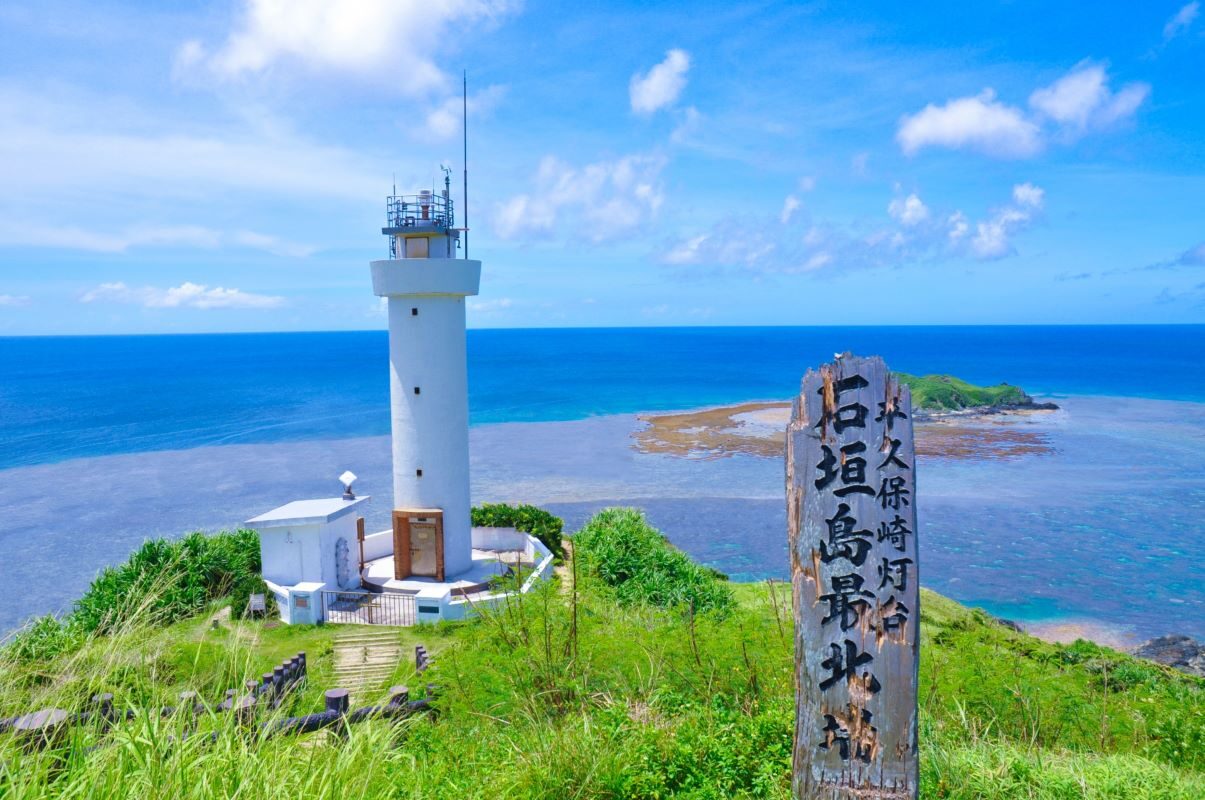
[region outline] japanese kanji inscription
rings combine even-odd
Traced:
[[[787,432],[786,483],[795,626],[796,702],[793,785],[795,800],[843,799],[910,800],[917,797],[917,676],[919,648],[919,592],[916,531],[916,478],[910,392],[890,374],[881,358],[860,358],[847,354],[805,375]]]

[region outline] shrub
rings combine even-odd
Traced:
[[[471,509],[471,525],[482,527],[512,527],[535,536],[559,559],[563,557],[563,521],[546,510],[527,504],[516,506],[501,504],[487,504]]]
[[[105,569],[75,605],[69,619],[85,631],[105,633],[137,614],[146,614],[155,622],[166,623],[198,613],[209,601],[228,595],[236,586],[258,578],[261,566],[258,534],[249,529],[207,536],[197,531],[177,541],[159,539],[147,541],[122,565]]]
[[[266,584],[260,575],[253,573],[245,573],[235,579],[229,594],[231,603],[231,614],[233,618],[240,619],[247,615],[248,611],[249,599],[252,594],[262,594],[265,598],[265,616],[269,617],[273,616],[276,610],[275,596],[268,589]]]
[[[194,615],[215,599],[233,595],[235,615],[241,614],[250,593],[267,591],[259,574],[261,569],[259,538],[255,531],[240,530],[209,535],[195,532],[177,541],[158,539],[146,541],[124,564],[104,569],[63,619],[47,616],[37,619],[13,637],[7,648],[11,655],[25,662],[46,659],[75,648],[88,634],[106,634],[135,619],[162,625]]]
[[[732,592],[707,568],[696,563],[675,547],[635,509],[613,508],[598,512],[573,538],[575,556],[580,556],[588,571],[614,590],[619,600],[626,603],[647,603],[664,607],[691,606],[697,611],[727,611],[733,604]]]

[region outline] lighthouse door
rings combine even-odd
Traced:
[[[394,512],[394,554],[395,578],[400,580],[409,577],[432,577],[441,582],[444,578],[442,511],[437,509],[399,509]]]

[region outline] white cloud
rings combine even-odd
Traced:
[[[1028,97],[1032,113],[997,100],[994,90],[987,88],[977,95],[950,100],[941,106],[930,104],[919,112],[902,118],[896,138],[905,154],[912,155],[928,147],[971,150],[999,158],[1029,158],[1041,152],[1052,132],[1065,140],[1073,140],[1089,132],[1103,130],[1133,115],[1149,95],[1151,86],[1140,82],[1128,83],[1115,92],[1108,87],[1108,76],[1104,65],[1084,61],[1074,67],[1069,73],[1048,86],[1037,89]]]
[[[470,301],[467,306],[469,310],[478,313],[491,313],[508,310],[514,306],[514,301],[509,298],[498,298],[490,300],[482,300]]]
[[[671,105],[676,101],[686,84],[686,77],[690,64],[690,56],[682,49],[672,49],[667,52],[665,59],[643,75],[639,73],[632,75],[629,86],[631,109],[638,113],[650,113]]]
[[[1181,7],[1164,26],[1163,35],[1165,42],[1189,29],[1199,14],[1200,4],[1198,0],[1194,0]]]
[[[313,254],[318,249],[312,245],[284,240],[276,236],[249,231],[238,231],[228,236],[222,236],[223,240],[244,247],[260,250],[284,257],[303,258]]]
[[[354,150],[319,144],[297,136],[275,121],[253,120],[249,125],[225,125],[210,130],[170,117],[160,117],[105,96],[19,91],[0,84],[0,163],[4,164],[4,180],[7,197],[20,197],[26,209],[35,198],[52,205],[61,215],[64,192],[78,192],[80,186],[87,186],[92,212],[105,206],[109,198],[158,200],[208,196],[215,190],[255,191],[276,196],[357,199],[379,195],[383,187],[379,167]]]
[[[702,234],[689,238],[675,244],[662,258],[663,263],[674,265],[681,265],[698,263],[704,246],[711,238],[710,234]]]
[[[906,226],[914,226],[928,219],[930,213],[928,208],[922,201],[917,194],[913,193],[904,198],[896,197],[888,204],[888,212],[891,217]]]
[[[31,298],[27,296],[6,294],[0,294],[0,307],[21,307],[29,305]]]
[[[453,138],[460,134],[465,107],[465,102],[459,95],[448,98],[428,113],[425,122],[425,132],[435,138],[445,140]],[[499,104],[505,94],[506,87],[499,85],[493,85],[467,98],[467,113],[471,116],[478,116],[487,113]]]
[[[1039,127],[1027,118],[1020,110],[997,101],[993,89],[985,89],[979,95],[951,100],[941,106],[930,104],[917,114],[903,117],[897,135],[897,140],[906,154],[912,155],[927,147],[939,147],[976,150],[994,156],[1009,158],[1020,158],[1035,155],[1042,147]]]
[[[603,241],[632,230],[647,227],[655,217],[664,199],[660,174],[666,163],[664,157],[657,155],[630,155],[614,160],[575,167],[553,156],[546,156],[539,165],[531,192],[515,195],[497,204],[494,210],[493,225],[496,233],[503,239],[525,239],[550,233],[559,225],[591,241]]]
[[[1181,265],[1189,265],[1194,266],[1205,265],[1205,241],[1193,247],[1181,254],[1178,258],[1177,263]]]
[[[1045,190],[1031,183],[1027,182],[1014,186],[1012,194],[1014,202],[1022,208],[1039,209],[1044,205]]]
[[[671,243],[665,253],[658,258],[661,263],[674,266],[698,265],[713,266],[739,266],[752,269],[763,269],[771,261],[780,247],[779,236],[759,220],[752,227],[747,221],[727,218],[716,223],[708,231]]]
[[[801,201],[794,195],[788,195],[785,199],[780,215],[780,222],[785,225],[789,223],[792,218],[801,206]]]
[[[810,256],[800,270],[807,272],[815,271],[823,268],[832,262],[832,258],[831,254],[825,251],[821,251]]]
[[[1016,251],[1011,240],[1013,235],[1028,226],[1044,205],[1044,190],[1029,183],[1014,186],[1012,195],[1014,204],[998,209],[991,217],[976,224],[976,233],[969,243],[971,254],[982,260],[995,260],[1012,254]]]
[[[1014,238],[1037,220],[1045,204],[1045,190],[1031,183],[1014,184],[1009,202],[975,223],[961,210],[936,214],[914,193],[894,198],[887,206],[888,225],[882,220],[863,220],[848,226],[814,221],[800,237],[797,227],[773,226],[768,212],[763,220],[723,218],[706,230],[669,242],[659,262],[675,266],[696,265],[709,268],[731,268],[756,273],[807,274],[842,270],[891,267],[959,256],[991,261],[1015,254]]]
[[[693,105],[681,112],[681,119],[670,135],[671,142],[678,144],[686,143],[694,137],[701,128],[704,117]]]
[[[1125,85],[1115,94],[1109,89],[1107,72],[1102,65],[1083,61],[1066,75],[1048,86],[1034,91],[1029,99],[1030,106],[1041,115],[1056,122],[1072,134],[1079,134],[1094,129],[1102,129],[1133,115],[1149,94],[1149,85],[1136,82]]]
[[[281,256],[299,258],[312,254],[316,248],[304,244],[285,241],[275,236],[245,230],[227,233],[200,226],[134,226],[113,234],[71,226],[47,226],[34,223],[0,223],[0,244],[36,247],[46,247],[108,253],[123,253],[135,248],[150,247],[185,247],[197,249],[214,249],[222,247],[243,247],[264,251]]]
[[[946,221],[948,238],[951,244],[957,244],[966,236],[969,230],[969,224],[965,214],[961,211],[955,211]]]
[[[799,179],[798,185],[801,192],[808,193],[814,190],[816,185],[816,179],[812,176],[804,176]]]
[[[201,70],[221,80],[278,72],[295,66],[312,75],[342,73],[364,78],[407,94],[418,95],[444,87],[448,81],[434,60],[456,26],[479,24],[511,12],[516,5],[504,0],[242,0],[233,27],[224,43],[212,50],[196,39],[185,42],[177,52],[176,73],[185,76]]]
[[[283,297],[254,294],[231,288],[213,287],[186,282],[178,286],[164,289],[153,287],[129,287],[124,282],[103,283],[80,297],[82,303],[106,302],[139,305],[147,308],[244,309],[262,309],[280,307],[285,302]]]

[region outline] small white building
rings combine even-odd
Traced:
[[[263,578],[275,597],[283,622],[314,624],[322,620],[322,598],[320,592],[324,590],[349,591],[360,589],[358,538],[362,535],[363,521],[356,510],[370,498],[338,498],[294,501],[247,521],[246,525],[260,534]]]
[[[392,527],[367,535],[356,508],[368,498],[355,499],[348,480],[343,498],[292,502],[246,523],[261,533],[264,578],[277,599],[283,621],[294,623],[332,621],[404,624],[462,618],[480,604],[490,605],[502,597],[494,588],[500,577],[516,573],[523,577],[522,592],[550,573],[553,555],[536,537],[510,529],[471,528],[465,298],[478,293],[482,263],[456,257],[461,244],[447,177],[441,195],[430,192],[387,197],[385,234],[389,242],[389,258],[370,263],[374,294],[387,299],[393,476]]]

